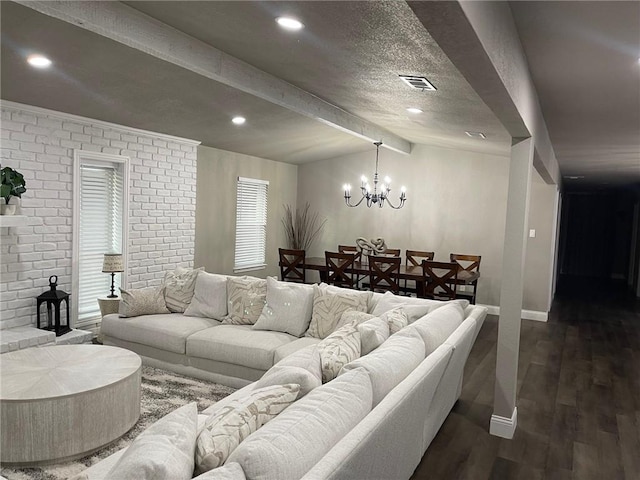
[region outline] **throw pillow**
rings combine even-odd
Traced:
[[[390,331],[388,322],[376,317],[374,317],[369,320],[358,325],[357,327],[361,337],[361,355],[366,355],[380,346],[390,335]]]
[[[390,335],[392,335],[408,325],[409,323],[408,318],[402,307],[399,307],[392,310],[386,312],[382,314],[380,318],[388,323],[389,327]]]
[[[196,269],[185,269],[180,267],[173,272],[166,272],[164,279],[165,291],[165,300],[167,308],[172,312],[177,313],[183,313],[190,303],[192,299],[198,274],[203,271],[203,267]]]
[[[221,322],[224,324],[247,325],[253,325],[258,319],[264,307],[266,299],[266,280],[246,276],[242,277],[228,277],[227,283],[228,316]]]
[[[292,383],[300,385],[300,392],[297,398],[301,398],[315,388],[322,384],[322,374],[320,354],[316,344],[303,348],[284,358],[269,369],[255,385],[255,388]]]
[[[339,329],[345,325],[353,323],[357,325],[375,317],[371,314],[354,310],[347,310],[342,314],[340,319],[336,325],[335,330]]]
[[[104,478],[124,480],[140,480],[165,478],[174,480],[191,479],[194,467],[194,454],[197,430],[197,404],[194,402],[177,409],[159,420],[138,436]]]
[[[227,277],[223,275],[212,274],[203,271],[198,274],[195,284],[194,294],[191,302],[184,312],[185,316],[192,316],[210,318],[217,320],[222,320],[227,314]]]
[[[166,306],[164,295],[164,286],[155,286],[138,289],[133,289],[127,290],[121,289],[121,300],[119,306],[119,315],[122,317],[131,317],[143,315],[162,314],[166,314],[170,313]]]
[[[320,354],[322,374],[322,383],[326,383],[334,379],[338,374],[344,365],[360,357],[361,347],[360,333],[357,328],[357,324],[347,324],[329,335],[323,340],[316,345]]]
[[[368,297],[355,292],[352,293],[348,291],[336,293],[332,293],[326,286],[322,286],[314,285],[314,296],[311,322],[306,335],[312,337],[323,339],[333,332],[343,313],[348,310],[355,310],[366,313],[368,304]]]
[[[252,391],[249,396],[230,402],[207,418],[204,428],[197,439],[195,455],[196,473],[201,473],[223,465],[233,450],[248,436],[257,430],[296,400],[300,387],[295,384],[272,386]]]
[[[246,480],[242,467],[237,462],[230,462],[221,467],[208,471],[194,478],[194,480]]]
[[[314,292],[312,285],[297,284],[278,281],[272,277],[267,277],[266,303],[253,329],[278,331],[300,337],[307,331],[311,318],[313,306]]]

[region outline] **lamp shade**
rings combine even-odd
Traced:
[[[123,254],[104,254],[104,256],[102,272],[106,273],[119,272],[124,272],[123,258]]]

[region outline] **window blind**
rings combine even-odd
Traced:
[[[237,185],[236,235],[235,248],[235,260],[234,271],[247,270],[264,267],[266,263],[266,236],[267,214],[268,181],[239,177]]]
[[[110,292],[111,274],[102,273],[103,254],[108,253],[121,253],[123,233],[123,176],[122,167],[117,164],[106,164],[102,166],[80,164],[80,205],[79,228],[79,268],[78,319],[80,323],[100,316],[97,298],[106,296]],[[116,287],[120,287],[120,275],[116,275]]]

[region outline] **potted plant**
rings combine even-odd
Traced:
[[[12,196],[20,198],[22,194],[26,192],[25,181],[22,174],[10,167],[5,167],[0,170],[1,175],[0,184],[0,196],[5,200],[4,204],[0,206],[0,214],[5,215],[15,215],[16,205],[10,205],[9,203]]]
[[[326,222],[326,219],[321,221],[317,212],[311,213],[308,201],[301,210],[297,209],[294,212],[290,205],[284,205],[285,214],[282,221],[288,246],[291,249],[308,250],[322,230]]]

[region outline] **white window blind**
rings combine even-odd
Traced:
[[[235,262],[234,271],[247,270],[264,267],[266,263],[266,236],[267,214],[268,181],[239,177],[237,185],[237,208],[235,252]]]
[[[110,294],[111,274],[102,273],[103,254],[108,253],[123,253],[123,221],[124,213],[123,164],[104,162],[104,164],[84,163],[81,159],[80,170],[79,214],[78,297],[78,323],[86,322],[100,316],[100,312],[97,299]],[[115,274],[116,288],[120,286],[120,274]]]

